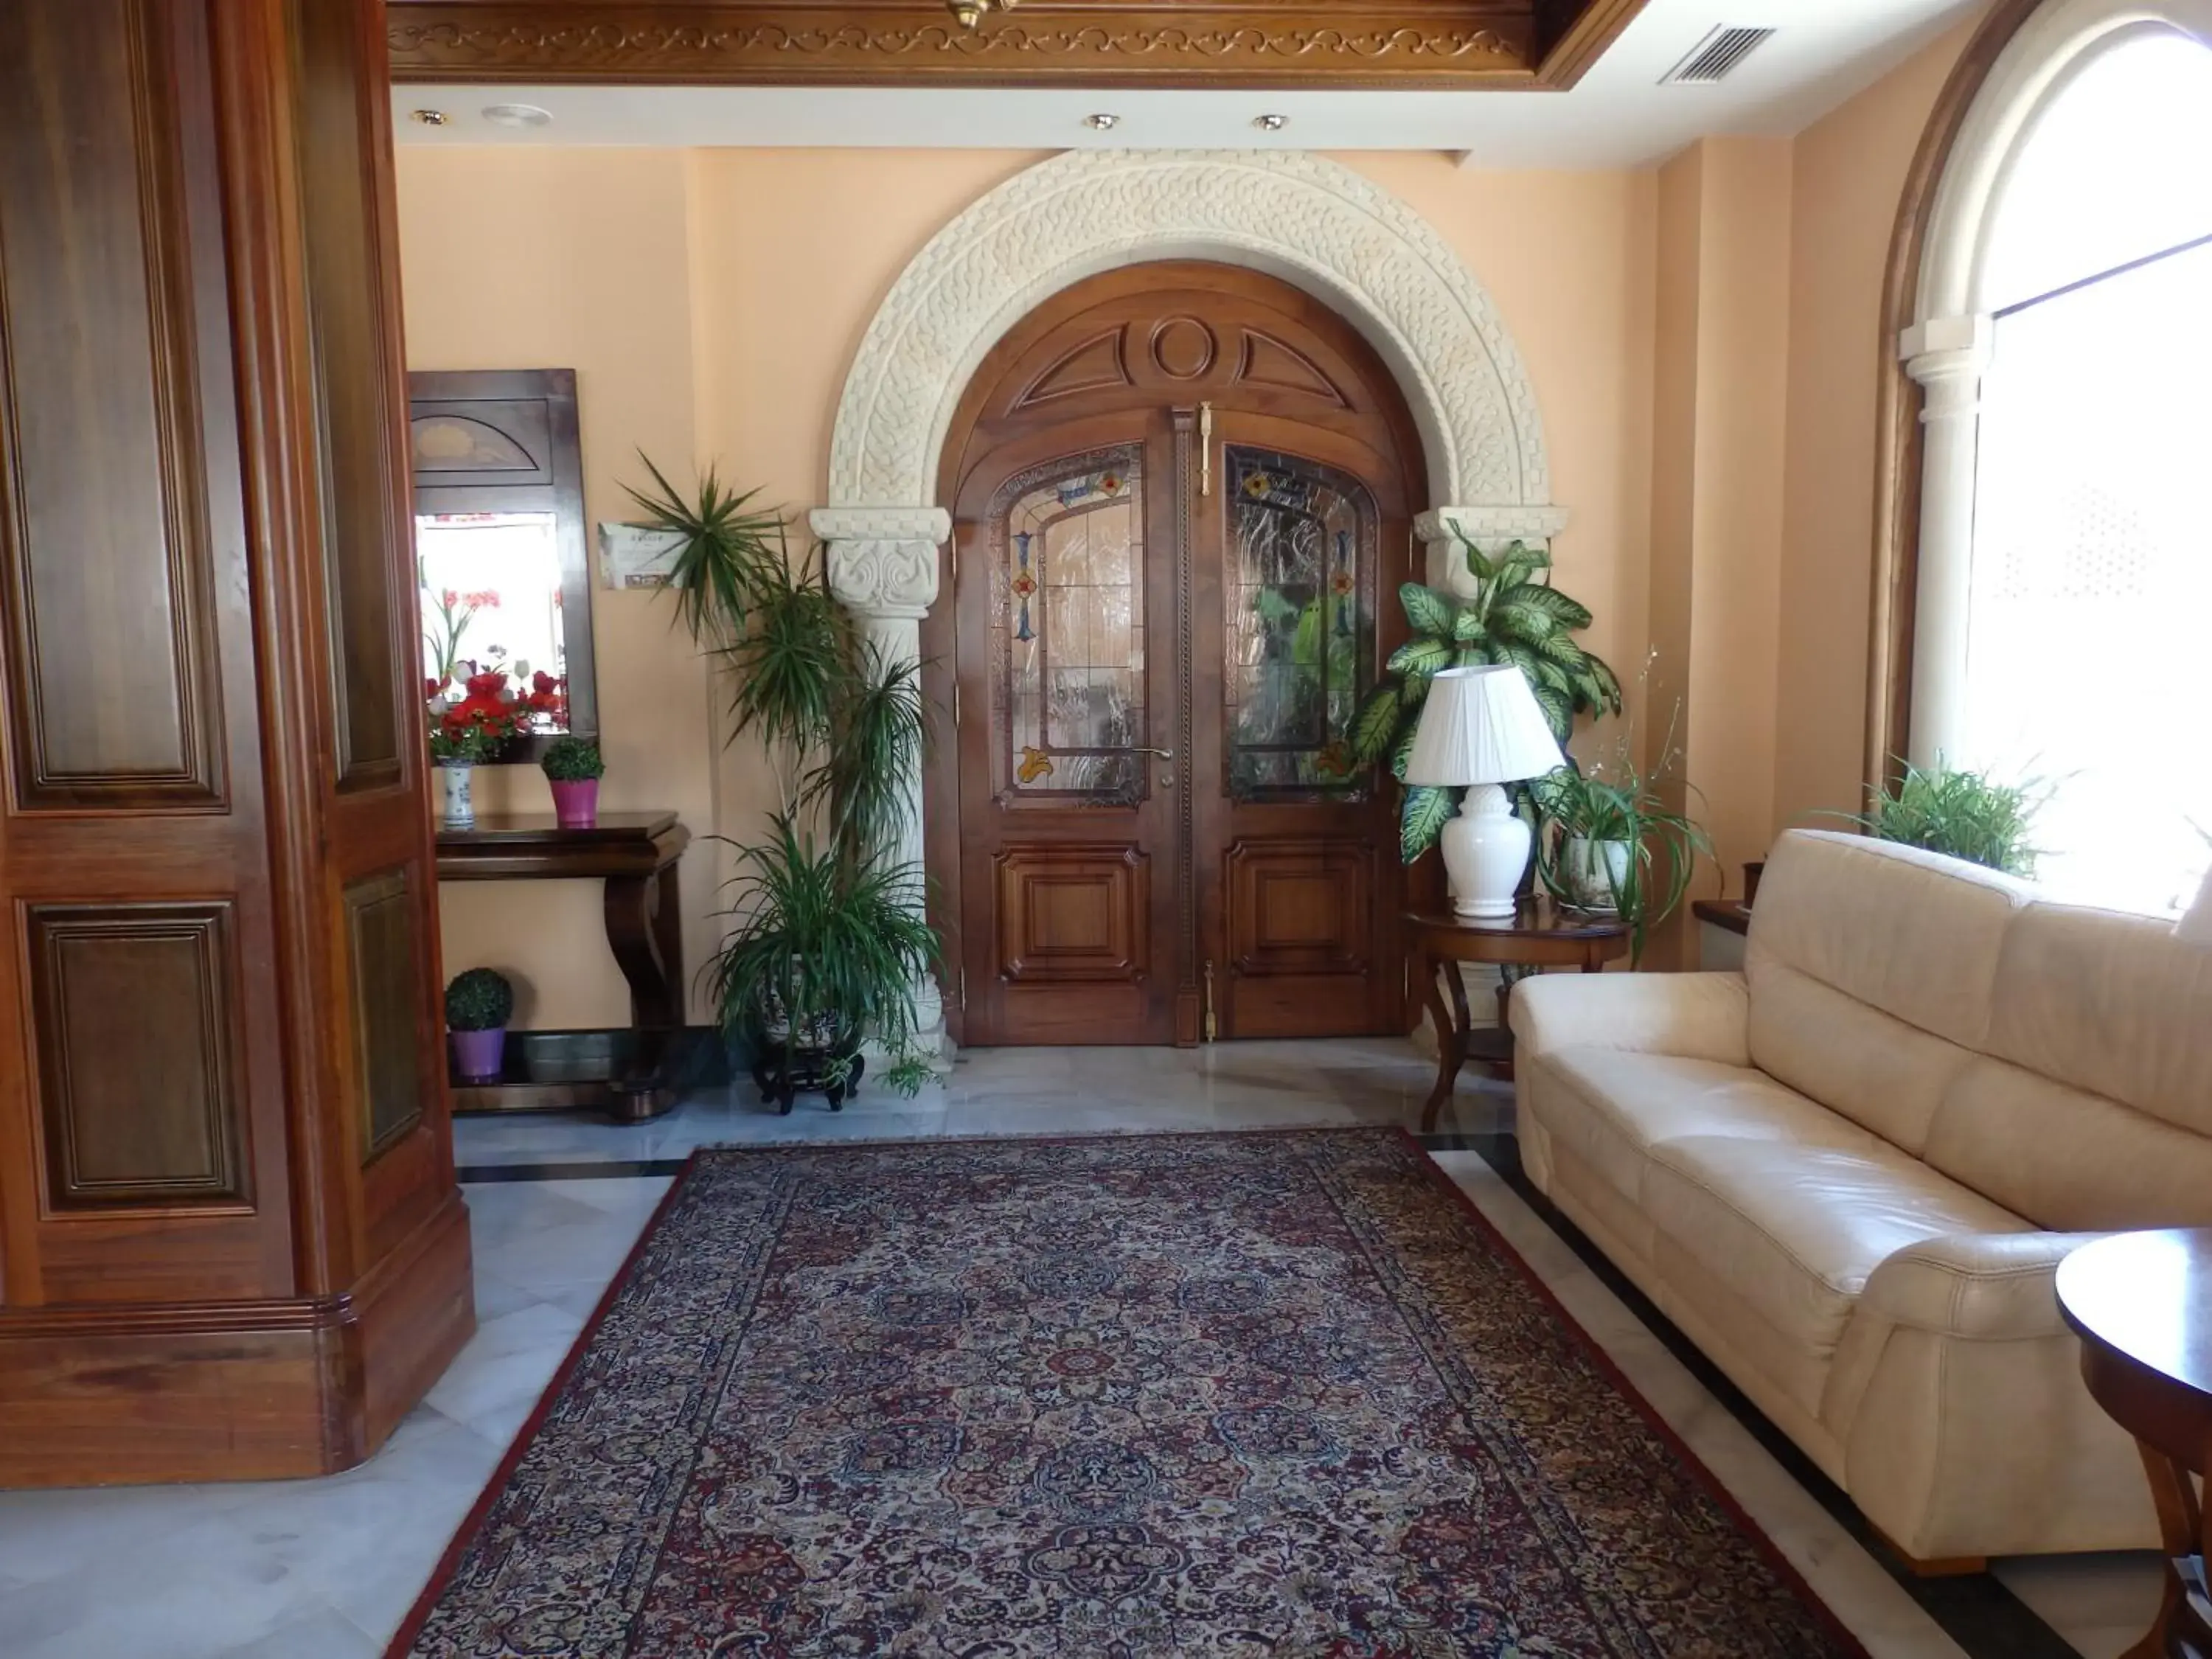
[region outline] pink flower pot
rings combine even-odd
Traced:
[[[503,1051],[507,1029],[500,1027],[487,1030],[448,1031],[456,1073],[462,1081],[474,1083],[497,1081],[503,1071]]]
[[[591,829],[596,826],[599,779],[553,782],[550,783],[558,827],[564,829]]]

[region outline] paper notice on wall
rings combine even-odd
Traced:
[[[682,538],[672,532],[647,529],[629,524],[602,521],[598,527],[600,557],[600,580],[605,586],[616,589],[661,587],[667,584],[673,555]]]

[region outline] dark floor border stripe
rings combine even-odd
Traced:
[[[455,1178],[462,1184],[548,1182],[570,1180],[675,1176],[685,1168],[686,1158],[673,1158],[499,1164],[458,1167]]]
[[[1972,1659],[2082,1659],[2078,1651],[1991,1572],[1939,1578],[1920,1577],[1905,1567],[1844,1493],[1759,1411],[1525,1175],[1515,1135],[1458,1133],[1417,1135],[1425,1151],[1474,1151],[1763,1447],[1812,1496]]]

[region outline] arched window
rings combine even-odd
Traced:
[[[1924,389],[1917,572],[1911,635],[1910,756],[2043,779],[2054,794],[2038,826],[2042,879],[2066,897],[2159,913],[2186,902],[2212,848],[2212,750],[2204,724],[2212,653],[2212,0],[2051,0],[2021,23],[1966,110],[1929,208],[1913,325],[1900,341],[1907,374]]]

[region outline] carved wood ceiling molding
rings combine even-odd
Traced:
[[[994,86],[1237,86],[1293,88],[1385,87],[1552,90],[1571,87],[1645,5],[1646,0],[1297,0],[1216,6],[1200,0],[1024,0],[1018,12],[994,14],[978,31],[963,30],[940,0],[389,0],[388,28],[394,78],[406,82],[724,84],[925,84]]]

